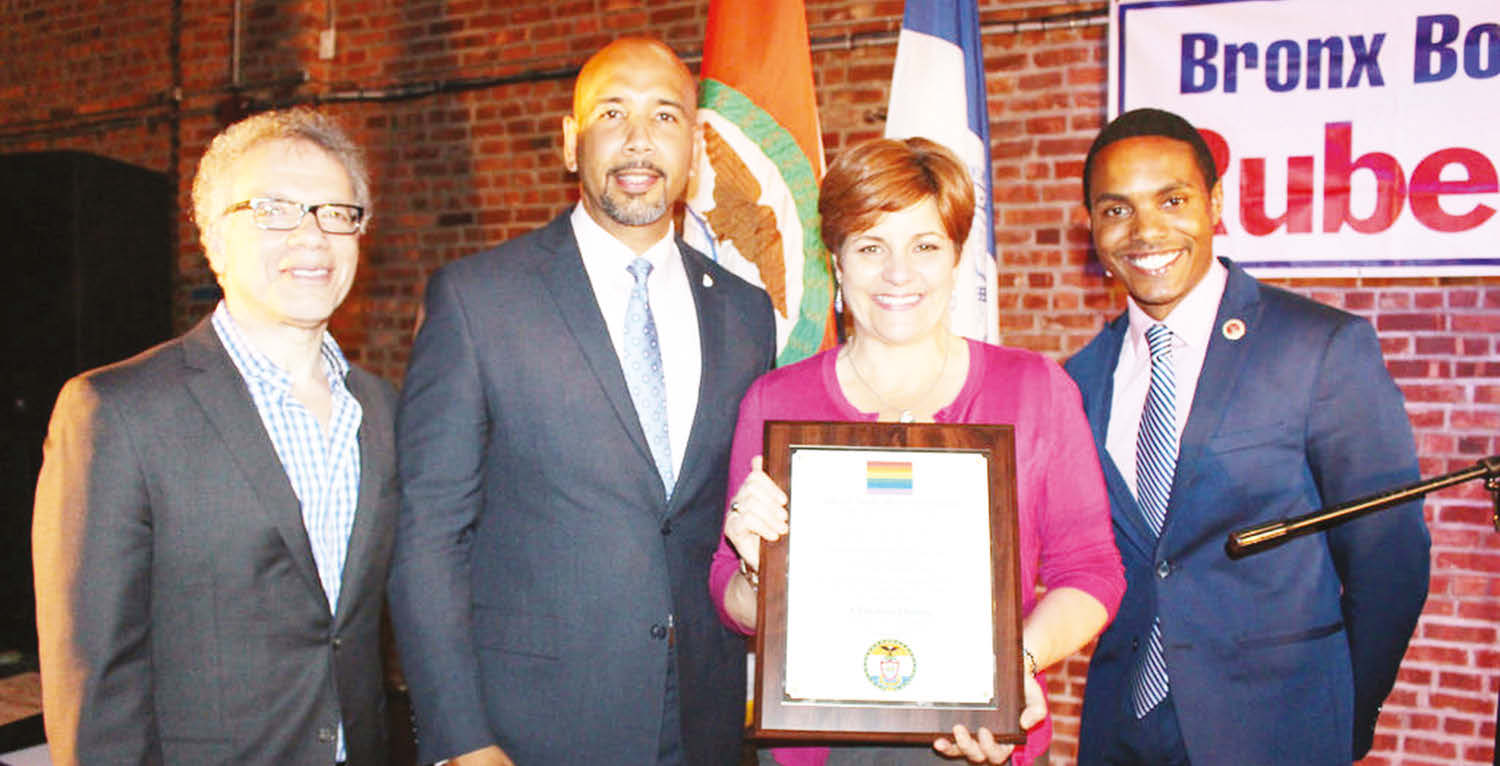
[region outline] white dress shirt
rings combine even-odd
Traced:
[[[680,475],[685,450],[697,408],[702,360],[696,307],[682,259],[674,240],[674,230],[669,230],[666,236],[639,255],[651,261],[653,268],[647,280],[648,298],[661,349],[667,402],[668,430],[675,475]],[[575,206],[570,218],[586,271],[618,358],[623,358],[625,317],[635,280],[627,268],[637,255],[597,224],[579,204]]]
[[[1227,281],[1227,268],[1215,258],[1208,271],[1164,320],[1159,322],[1145,313],[1132,298],[1128,299],[1129,324],[1113,376],[1113,393],[1106,440],[1107,451],[1133,494],[1138,497],[1136,483],[1136,452],[1139,427],[1150,385],[1151,359],[1145,333],[1153,324],[1164,323],[1173,334],[1173,365],[1175,376],[1175,405],[1176,433],[1179,441],[1189,416],[1209,342],[1215,330],[1214,323]]]

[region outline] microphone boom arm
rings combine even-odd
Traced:
[[[1238,559],[1276,546],[1293,538],[1327,529],[1366,514],[1421,497],[1431,492],[1482,477],[1494,501],[1493,521],[1496,531],[1500,533],[1500,454],[1480,460],[1469,468],[1409,484],[1303,515],[1244,528],[1231,533],[1226,543],[1226,551],[1231,558]]]

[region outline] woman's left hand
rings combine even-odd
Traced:
[[[992,733],[986,728],[980,728],[976,735],[971,736],[968,730],[963,725],[954,725],[952,738],[940,738],[933,743],[934,750],[949,758],[965,758],[969,763],[988,764],[1005,764],[1016,746],[996,742]],[[1028,676],[1024,682],[1025,704],[1019,719],[1022,730],[1028,730],[1039,724],[1046,716],[1047,706],[1044,692],[1034,676]]]

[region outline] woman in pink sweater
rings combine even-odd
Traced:
[[[788,532],[787,495],[761,470],[761,429],[766,420],[890,421],[1014,425],[1025,668],[1030,670],[1020,725],[1029,732],[1024,746],[998,744],[987,729],[970,732],[959,726],[929,747],[830,746],[776,749],[759,754],[762,765],[936,764],[950,758],[979,763],[1045,764],[1052,729],[1046,710],[1043,670],[1080,649],[1103,629],[1117,607],[1125,585],[1096,452],[1075,386],[1057,364],[1036,353],[965,340],[950,331],[947,317],[960,250],[972,222],[974,198],[967,171],[948,150],[923,138],[870,141],[841,155],[826,174],[821,191],[822,238],[832,254],[844,304],[853,321],[853,336],[842,346],[765,375],[752,385],[742,402],[731,457],[730,487],[735,487],[710,575],[710,589],[726,625],[748,635],[756,629],[755,575],[761,539],[774,541]],[[1047,589],[1038,599],[1038,579]]]

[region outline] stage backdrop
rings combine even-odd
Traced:
[[[1133,108],[1154,106],[1180,113],[1205,132],[1223,177],[1224,215],[1217,247],[1262,277],[1500,275],[1500,193],[1496,170],[1500,151],[1500,4],[1493,0],[1409,0],[1352,4],[1327,0],[1111,0],[1109,105],[1111,117]]]

